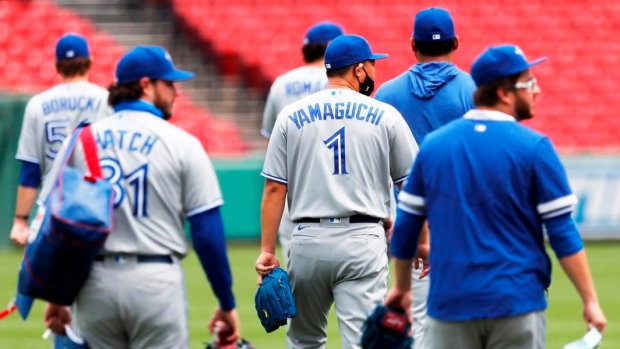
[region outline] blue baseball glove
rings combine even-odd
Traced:
[[[265,276],[255,295],[255,306],[257,313],[262,325],[268,334],[287,324],[287,319],[296,316],[296,307],[287,273],[282,268],[276,268]]]
[[[379,305],[376,307],[372,313],[365,322],[362,331],[362,335],[361,344],[363,349],[380,349],[384,348],[399,349],[411,348],[413,341],[410,333],[411,327],[411,323],[403,310]]]

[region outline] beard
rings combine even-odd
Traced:
[[[515,115],[518,121],[519,120],[527,120],[533,118],[532,107],[528,102],[521,98],[522,97],[517,96],[516,102],[515,105]]]
[[[163,118],[164,120],[168,120],[171,118],[172,114],[172,103],[169,103],[162,99],[158,93],[156,92],[154,97],[154,101],[153,103],[163,114]]]

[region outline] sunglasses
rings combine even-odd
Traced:
[[[531,78],[530,80],[523,82],[519,82],[514,85],[515,89],[525,89],[529,92],[532,93],[537,91],[538,87],[536,78]]]

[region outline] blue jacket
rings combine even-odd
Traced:
[[[431,62],[423,64],[419,63],[413,66],[407,71],[382,85],[375,94],[376,99],[389,104],[396,108],[404,117],[412,132],[417,143],[421,143],[426,134],[462,116],[470,109],[474,109],[473,100],[473,93],[476,87],[470,75],[457,68],[454,64],[446,62]]]
[[[545,290],[551,283],[551,263],[545,249],[543,229],[544,223],[552,249],[560,259],[582,250],[583,243],[570,215],[577,201],[570,188],[565,171],[551,142],[547,137],[518,123],[512,116],[495,111],[472,110],[460,119],[428,135],[421,147],[407,183],[399,196],[398,212],[392,238],[391,251],[394,258],[405,259],[413,258],[424,219],[428,219],[431,249],[430,262],[432,268],[428,304],[428,316],[444,321],[466,321],[507,317],[545,309],[547,305]]]

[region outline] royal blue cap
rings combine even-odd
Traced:
[[[304,44],[323,43],[327,44],[328,43],[344,33],[344,32],[341,26],[335,23],[331,22],[321,22],[314,25],[308,29],[304,38]]]
[[[414,21],[413,36],[414,40],[422,42],[429,42],[446,41],[454,38],[455,36],[454,22],[449,12],[442,8],[428,8],[417,13]]]
[[[58,41],[56,45],[56,60],[58,61],[77,58],[84,58],[89,57],[89,49],[88,44],[85,38],[81,35],[72,33],[68,33],[61,37]]]
[[[324,59],[325,63],[325,67],[327,71],[332,71],[346,66],[351,65],[367,60],[375,60],[387,58],[388,54],[383,54],[373,53],[367,40],[361,36],[355,35],[341,35],[334,39],[328,46],[326,50]]]
[[[171,57],[167,51],[161,47],[157,46],[137,46],[122,57],[117,66],[116,71],[116,82],[122,84],[127,83],[136,82],[145,77],[152,79],[157,79],[174,82],[188,80],[195,77],[194,73],[177,69],[174,65]]]
[[[477,87],[505,77],[522,72],[545,61],[547,57],[544,57],[528,62],[523,52],[518,46],[511,44],[502,44],[504,45],[492,46],[481,53],[474,61],[471,67],[471,75]]]

